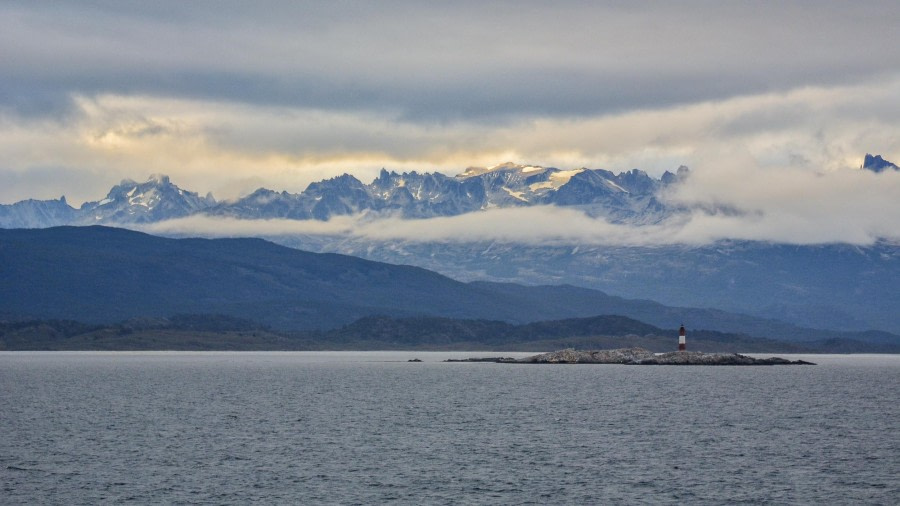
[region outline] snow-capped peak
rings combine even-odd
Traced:
[[[205,209],[215,204],[211,196],[201,197],[196,193],[183,190],[171,182],[168,176],[161,174],[154,174],[141,184],[127,178],[111,189],[105,198],[99,201],[85,203],[81,209],[91,215],[91,219],[95,222],[126,223],[146,222],[185,216]]]
[[[86,203],[77,210],[62,210],[52,223],[81,224],[91,223],[120,224],[153,222],[203,213],[215,216],[230,216],[251,219],[322,219],[365,212],[395,214],[405,217],[422,218],[457,215],[492,208],[547,205],[576,206],[611,220],[630,220],[653,221],[672,211],[653,199],[658,189],[683,177],[687,170],[680,167],[677,174],[667,173],[659,181],[638,170],[615,174],[607,170],[582,168],[570,170],[508,162],[488,167],[470,167],[454,178],[440,173],[392,172],[383,169],[372,183],[366,184],[349,174],[309,184],[306,190],[297,194],[260,189],[236,201],[217,204],[211,195],[203,196],[181,189],[164,174],[154,174],[142,183],[127,179],[111,189],[105,199]],[[33,224],[25,218],[1,222]]]
[[[511,162],[507,162],[488,167],[469,167],[462,173],[456,176],[459,178],[465,178],[477,176],[491,172],[506,171],[517,171],[524,174],[536,173],[546,170],[544,167],[532,165],[522,165]]]
[[[534,183],[530,185],[531,191],[548,190],[555,190],[569,182],[572,177],[586,170],[587,169],[583,168],[579,169],[558,171],[551,173],[548,180]]]

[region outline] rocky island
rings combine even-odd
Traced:
[[[517,359],[505,357],[487,358],[475,358],[456,360],[451,359],[446,362],[481,362],[547,364],[572,364],[576,363],[595,364],[658,365],[816,365],[802,360],[793,361],[777,357],[763,358],[755,358],[735,353],[710,353],[681,351],[657,354],[642,348],[624,348],[608,350],[580,350],[568,349]]]

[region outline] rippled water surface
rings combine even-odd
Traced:
[[[484,356],[480,353],[15,353],[0,353],[0,502],[13,504],[180,503],[372,503],[459,504],[806,503],[897,504],[900,491],[900,356],[804,356],[820,366],[711,367],[441,363],[447,357]],[[423,363],[405,362],[415,356]]]

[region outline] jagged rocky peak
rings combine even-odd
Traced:
[[[336,189],[364,189],[365,185],[358,179],[352,175],[345,173],[342,175],[316,182],[313,182],[308,185],[304,193],[318,193],[324,191]]]
[[[81,207],[81,211],[87,213],[79,218],[80,223],[135,223],[161,220],[186,216],[194,212],[205,210],[216,203],[211,194],[201,198],[197,193],[183,190],[171,182],[168,176],[161,174],[153,174],[145,182],[139,183],[127,178],[112,188],[104,199],[94,202],[86,202]]]
[[[687,177],[690,175],[690,170],[686,165],[682,165],[677,168],[675,174],[669,171],[665,171],[663,175],[661,176],[660,181],[665,184],[670,184]]]
[[[887,169],[900,170],[900,167],[893,163],[884,159],[879,155],[872,155],[867,153],[864,158],[864,162],[861,168],[865,170],[869,170],[876,173],[880,173]]]
[[[85,203],[80,209],[67,212],[64,200],[41,204],[41,210],[23,205],[2,207],[5,225],[51,226],[61,224],[120,224],[153,222],[201,213],[245,219],[275,218],[298,219],[328,219],[333,216],[370,212],[389,212],[412,218],[451,216],[485,209],[537,205],[579,206],[596,216],[604,216],[613,221],[636,220],[643,222],[656,222],[670,210],[654,199],[657,189],[686,176],[688,170],[683,166],[674,174],[667,172],[660,181],[637,169],[617,174],[603,169],[562,169],[506,162],[492,167],[471,167],[455,177],[436,172],[396,172],[383,169],[371,183],[365,184],[352,175],[346,174],[312,183],[302,192],[294,194],[261,188],[237,200],[217,203],[211,194],[204,196],[179,188],[165,174],[154,174],[142,183],[127,179],[111,189],[104,199]]]
[[[289,195],[286,191],[280,192],[281,193],[262,187],[249,194],[241,198],[240,201],[255,202],[260,204],[264,204],[278,199],[284,197],[288,197]]]
[[[418,174],[414,171],[410,174],[405,173],[399,174],[394,171],[388,171],[384,168],[382,168],[378,176],[373,181],[371,185],[375,190],[383,190],[403,185],[407,177],[418,177]]]
[[[68,224],[74,219],[78,211],[67,203],[65,195],[56,200],[48,200],[44,201],[31,199],[20,201],[13,204],[0,204],[0,228],[38,228]]]
[[[389,181],[399,176],[394,170],[389,172],[386,168],[382,168],[378,176],[375,181]]]
[[[120,184],[111,188],[106,198],[96,203],[99,206],[110,204],[117,200],[127,200],[129,204],[139,203],[146,206],[153,204],[160,191],[171,189],[178,191],[182,191],[178,187],[171,183],[168,176],[160,174],[152,174],[145,182],[139,183],[130,179],[123,179]]]
[[[623,187],[630,192],[649,193],[653,191],[657,181],[651,177],[644,171],[637,169],[633,169],[621,174],[619,178]]]

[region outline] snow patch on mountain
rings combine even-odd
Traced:
[[[626,193],[629,193],[629,191],[617,184],[613,181],[609,179],[605,179],[605,183],[613,189],[616,190]]]
[[[86,224],[86,220],[109,224],[144,223],[186,216],[206,209],[215,204],[214,198],[210,195],[201,198],[197,193],[185,191],[173,184],[167,175],[154,174],[141,184],[127,178],[111,189],[105,198],[95,202],[87,202],[81,206],[79,212],[87,216],[75,220],[75,224]]]
[[[524,197],[524,196],[523,192],[519,191],[515,191],[512,189],[504,187],[504,190],[510,195],[515,198],[527,203],[528,199]]]
[[[535,192],[543,190],[555,190],[569,182],[572,177],[587,169],[566,170],[554,170],[549,173],[549,179],[531,184],[530,189]]]
[[[528,174],[542,172],[549,169],[540,166],[528,165],[521,165],[510,162],[500,164],[489,167],[469,167],[462,173],[455,177],[463,179],[473,177],[481,176],[488,173],[507,171],[517,172],[523,174]]]

